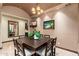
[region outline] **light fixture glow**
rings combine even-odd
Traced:
[[[37,10],[40,10],[40,8],[41,7],[37,6]]]
[[[36,14],[36,12],[34,11],[31,13]]]
[[[41,13],[43,13],[43,9],[41,9]]]
[[[34,6],[32,9],[32,12],[36,11],[35,10]]]
[[[38,12],[37,15],[38,13],[38,15],[42,13]]]
[[[32,13],[35,14],[39,15],[44,12],[43,9],[40,8],[38,4],[37,6],[32,8]]]

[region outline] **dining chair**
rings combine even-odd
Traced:
[[[39,34],[41,35],[41,39],[42,38],[45,36],[43,34]]]
[[[56,47],[57,37],[53,38],[51,38],[52,42],[51,40],[52,47],[51,48],[51,53],[52,51],[51,55],[54,56],[56,55]]]
[[[24,55],[25,56],[33,56],[35,52],[33,50],[25,48],[26,47],[23,47]]]
[[[14,39],[19,39],[19,36],[15,36],[15,37],[12,38]]]
[[[13,39],[14,45],[15,50],[14,48],[15,54],[15,56],[30,56],[34,54],[34,52],[33,51],[26,48],[23,48],[25,47],[21,44],[15,39]],[[18,40],[19,40],[19,39],[18,38]]]
[[[22,38],[26,37],[24,36],[26,35],[19,35],[19,39]]]
[[[19,52],[17,44],[17,39],[14,39],[13,37],[14,49],[14,54],[15,56],[19,56],[19,53],[17,52]]]
[[[51,54],[51,40],[49,40],[45,46],[35,52],[41,56],[50,56]]]
[[[44,37],[49,38],[50,38],[50,35],[44,35]]]
[[[18,43],[17,40],[18,39],[13,39],[14,46],[14,50],[15,56],[24,56],[25,54],[24,53],[23,46]]]

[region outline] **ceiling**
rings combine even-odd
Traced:
[[[31,11],[32,7],[35,7],[37,3],[3,3],[3,6],[15,6],[20,8],[27,12],[30,16],[34,16],[33,15]],[[38,6],[39,4],[40,8],[42,8],[44,11],[52,7],[54,7],[60,4],[58,3],[39,3]]]

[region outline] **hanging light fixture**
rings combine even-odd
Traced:
[[[35,9],[33,6],[32,11],[32,12],[36,10]]]
[[[43,13],[43,9],[41,9],[41,13]]]
[[[37,15],[41,15],[39,14],[43,13],[43,8],[42,10],[38,4],[35,5],[37,6],[32,8],[32,13]]]
[[[39,11],[40,9],[40,7],[38,5],[36,9]]]

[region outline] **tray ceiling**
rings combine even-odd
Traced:
[[[37,3],[3,3],[3,6],[15,6],[22,9],[27,12],[30,16],[34,16],[33,15],[31,11],[32,7],[35,7]],[[60,4],[58,3],[39,3],[38,6],[39,4],[40,8],[42,8],[44,11],[48,9],[56,6]]]

